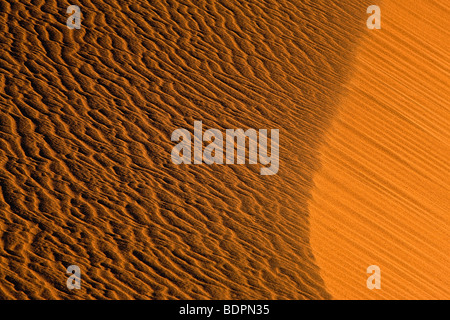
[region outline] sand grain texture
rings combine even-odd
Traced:
[[[0,299],[172,299],[242,298],[253,299],[318,299],[330,297],[315,265],[309,242],[308,200],[314,171],[317,167],[317,148],[334,113],[336,101],[350,69],[353,49],[364,28],[366,1],[96,1],[10,1],[0,0],[0,231]],[[277,176],[260,176],[258,166],[175,165],[170,161],[171,133],[179,127],[191,130],[195,120],[202,120],[205,128],[279,128],[281,136],[281,168]],[[82,269],[82,289],[70,292],[66,287],[66,268],[74,263]],[[66,26],[68,4],[80,5],[83,16],[81,30],[69,30]]]
[[[450,234],[450,103],[450,34],[447,24],[450,14],[446,1],[409,1],[382,1],[382,30],[369,31],[357,51],[355,69],[339,105],[339,112],[320,149],[322,167],[314,177],[315,186],[310,204],[311,226],[311,244],[328,291],[335,299],[449,299]],[[381,269],[381,290],[369,290],[366,286],[366,267],[377,264]]]

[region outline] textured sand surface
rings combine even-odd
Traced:
[[[314,177],[315,186],[310,204],[311,228],[311,245],[327,289],[335,299],[449,299],[450,265],[450,161],[450,33],[448,27],[450,12],[447,1],[420,0],[416,1],[383,1],[381,30],[369,31],[359,47],[352,79],[346,86],[347,91],[339,106],[339,113],[326,136],[324,145],[320,149],[322,167]],[[381,269],[381,290],[368,290],[366,286],[366,267],[377,264]]]
[[[365,27],[367,1],[298,1],[294,0],[244,1],[112,1],[0,0],[0,231],[0,299],[148,298],[153,299],[193,298],[272,298],[311,299],[330,298],[314,261],[309,242],[308,202],[314,171],[317,167],[317,148],[333,115],[342,84],[347,80],[355,46]],[[192,129],[194,120],[202,120],[205,128],[280,128],[280,172],[274,176],[260,176],[258,165],[210,166],[176,166],[170,161],[171,133],[178,127]],[[429,110],[423,120],[431,137],[436,140],[445,138],[444,123],[448,120]],[[417,170],[437,169],[445,175],[444,149],[433,150],[434,159],[423,156],[425,145],[414,156],[428,165]],[[66,287],[66,267],[79,264],[82,272],[82,289],[70,292]],[[68,4],[79,5],[83,14],[81,30],[69,30],[66,26]],[[414,194],[400,194],[416,211],[425,208],[411,198]],[[436,47],[430,47],[444,67],[447,62]],[[443,83],[429,77],[432,84],[446,90]],[[436,222],[436,216],[421,214],[424,220]],[[428,94],[437,103],[445,103],[442,97]],[[439,171],[433,171],[434,183],[438,184]],[[437,201],[446,195],[433,194]]]

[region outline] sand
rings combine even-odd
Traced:
[[[144,1],[27,1],[1,1],[0,154],[1,191],[0,196],[0,298],[7,299],[318,299],[330,298],[314,261],[309,241],[308,202],[314,170],[318,167],[317,149],[335,111],[336,100],[349,74],[355,47],[364,30],[365,9],[369,1],[277,1]],[[275,176],[260,176],[258,165],[176,165],[171,162],[171,133],[178,128],[192,130],[194,120],[202,120],[205,128],[280,129],[280,171]],[[66,26],[68,4],[80,5],[82,14],[81,29],[70,30]],[[70,265],[81,267],[81,290],[68,290],[66,268]]]
[[[315,186],[310,204],[311,226],[311,244],[328,291],[335,299],[449,299],[450,251],[450,183],[450,88],[450,32],[446,26],[450,13],[445,1],[421,0],[408,7],[409,1],[382,1],[382,30],[369,31],[358,47],[354,71],[339,106],[339,115],[335,118],[320,150],[322,167],[314,177]],[[366,267],[377,264],[381,270],[381,290],[366,288]]]
[[[0,3],[0,299],[310,299],[353,298],[448,298],[448,200],[449,117],[447,9],[443,1],[416,1],[418,5],[405,13],[399,2],[384,0],[382,30],[369,33],[365,24],[369,0],[172,1],[78,0],[13,0]],[[260,165],[175,165],[171,160],[171,133],[180,127],[193,131],[194,121],[202,120],[204,129],[280,129],[280,168],[276,175],[260,176]],[[367,265],[379,264],[382,271],[382,291],[370,291],[365,286]],[[83,16],[80,30],[66,28],[68,5],[79,5]],[[81,289],[68,290],[66,268],[73,264],[81,268]]]

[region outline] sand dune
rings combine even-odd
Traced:
[[[340,103],[339,112],[320,149],[322,166],[314,178],[315,186],[310,204],[311,226],[311,245],[328,292],[336,299],[449,299],[450,209],[450,103],[450,32],[446,26],[450,15],[446,1],[420,0],[411,5],[411,1],[382,1],[382,29],[368,32],[357,52],[355,68],[352,78],[346,86],[346,93]],[[381,269],[381,290],[369,290],[366,286],[366,267],[377,264]]]
[[[168,299],[245,298],[318,299],[330,297],[319,274],[309,243],[308,201],[314,171],[317,167],[317,148],[333,114],[342,83],[346,83],[353,60],[353,51],[363,30],[368,1],[229,1],[74,1],[69,4],[80,5],[83,16],[81,30],[69,30],[66,26],[68,1],[15,1],[0,1],[0,178],[0,297],[4,299],[113,299],[122,298]],[[191,128],[195,120],[202,120],[206,128],[279,128],[281,133],[280,170],[277,176],[260,176],[256,165],[221,166],[217,165],[176,166],[170,161],[171,133],[178,128]],[[73,264],[80,266],[82,273],[82,290],[68,291],[66,268]]]
[[[382,30],[368,31],[365,25],[367,0],[169,1],[22,1],[0,1],[0,299],[379,299],[448,299],[450,179],[449,82],[449,33],[446,26],[450,13],[444,1],[382,1]],[[260,176],[260,165],[174,165],[171,160],[171,133],[180,127],[192,131],[195,120],[202,120],[204,128],[280,129],[280,170],[276,176]],[[366,289],[366,267],[375,264],[382,268],[382,290]],[[66,286],[66,267],[78,264],[82,272],[82,289],[69,291]],[[68,4],[79,5],[83,14],[81,30],[69,30],[66,26]]]

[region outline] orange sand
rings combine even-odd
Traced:
[[[449,259],[450,247],[449,237],[450,189],[450,34],[448,26],[450,14],[447,1],[386,1],[382,5],[382,30],[369,31],[357,53],[354,76],[347,86],[347,92],[340,103],[340,113],[326,137],[326,141],[321,149],[322,167],[314,178],[315,186],[309,206],[311,215],[311,245],[327,289],[335,299],[450,299],[450,263]],[[369,290],[366,286],[366,267],[377,264],[381,269],[381,290]]]
[[[0,2],[0,299],[312,299],[343,298],[448,298],[449,140],[449,34],[446,28],[449,12],[444,1],[415,1],[409,12],[402,8],[412,2],[382,2],[382,31],[369,31],[364,41],[366,10],[372,0],[271,0],[265,1],[207,0],[116,1],[12,0]],[[195,120],[202,120],[204,129],[250,128],[280,129],[280,171],[274,176],[260,176],[258,165],[173,165],[171,133],[179,127],[191,130]],[[382,291],[365,289],[366,266],[377,263],[382,269]],[[82,271],[82,289],[70,291],[66,288],[66,268],[75,263]],[[81,30],[69,30],[66,26],[68,4],[79,5],[83,14]],[[338,107],[340,111],[320,150],[323,167],[317,173],[319,149]],[[356,44],[362,44],[355,61]],[[316,187],[312,197],[313,177]]]
[[[336,100],[348,75],[355,46],[364,29],[365,10],[371,1],[285,0],[253,1],[230,0],[144,1],[73,1],[16,0],[0,2],[0,299],[318,299],[329,298],[309,245],[309,221],[307,207],[314,172],[317,167],[317,149],[334,113]],[[178,128],[191,129],[195,120],[202,120],[205,128],[280,129],[280,172],[274,176],[260,176],[258,165],[173,165],[170,156],[172,148],[171,133]],[[66,26],[68,4],[80,5],[83,17],[80,30],[69,30]],[[81,290],[68,291],[66,268],[73,263],[81,268]]]

